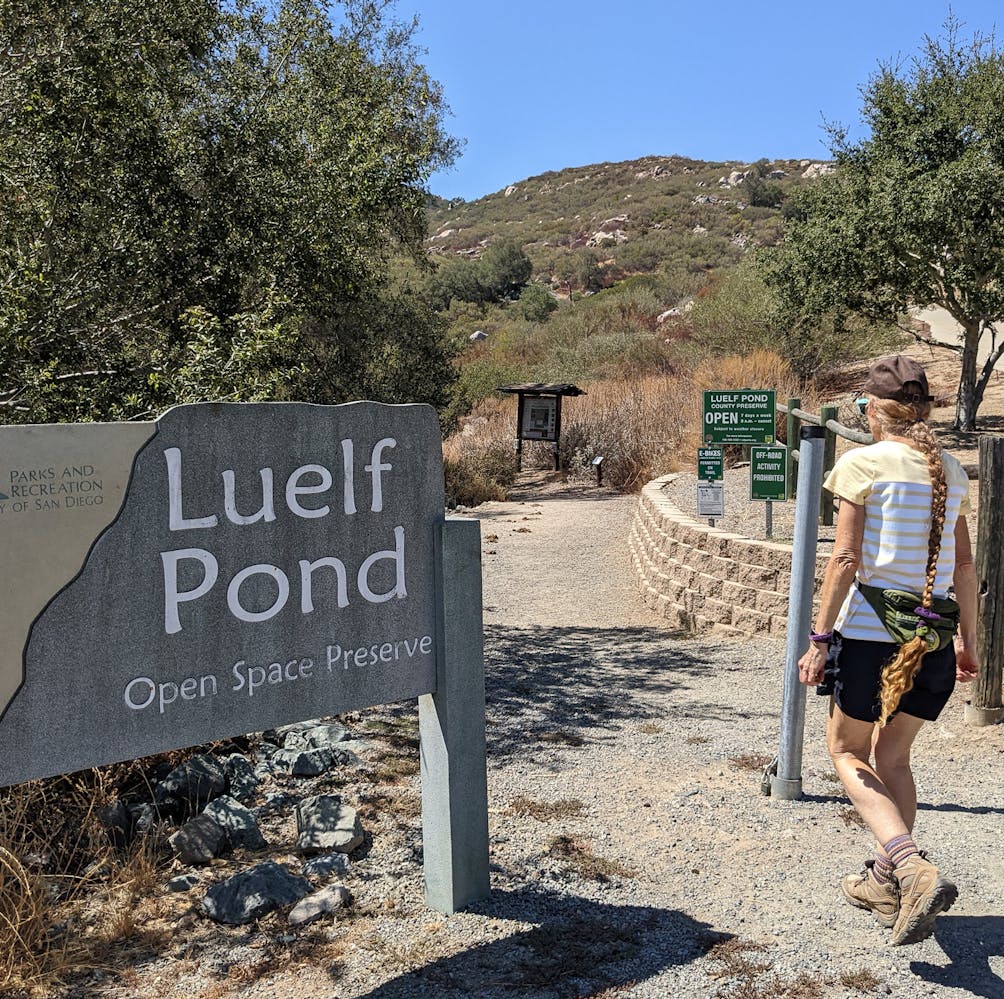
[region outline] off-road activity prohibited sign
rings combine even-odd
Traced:
[[[775,440],[775,390],[743,390],[705,391],[703,395],[703,411],[702,436],[705,444],[769,444]]]
[[[787,449],[784,445],[773,445],[767,446],[760,445],[750,447],[750,501],[775,501],[784,502],[788,500]]]

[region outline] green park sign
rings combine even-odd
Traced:
[[[706,448],[698,448],[697,459],[697,477],[700,482],[714,482],[721,481],[724,477],[724,453],[721,447],[708,447]]]
[[[750,451],[750,501],[786,501],[788,497],[787,466],[788,466],[786,446],[751,446]]]
[[[705,444],[769,444],[775,440],[775,390],[743,390],[707,391],[703,392],[703,411],[702,436]]]

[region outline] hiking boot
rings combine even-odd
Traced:
[[[865,870],[859,874],[846,876],[842,879],[840,887],[848,902],[853,906],[871,911],[880,925],[887,928],[893,927],[899,914],[900,904],[899,888],[894,880],[882,885],[874,877],[872,871],[874,860],[868,860],[865,864]]]
[[[891,943],[895,945],[906,945],[916,943],[929,937],[933,932],[936,918],[940,913],[949,909],[957,899],[958,891],[954,884],[939,876],[938,869],[919,853],[909,857],[895,869],[894,874],[899,886],[900,906],[899,914],[894,925]]]

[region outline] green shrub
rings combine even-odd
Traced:
[[[536,323],[544,322],[550,314],[558,308],[558,303],[548,289],[541,283],[535,282],[527,285],[523,290],[513,310],[526,321]]]
[[[444,456],[444,475],[447,504],[451,506],[476,506],[483,502],[506,499],[507,489],[516,478],[516,463],[514,443],[500,438],[472,438],[461,438],[460,444],[452,448],[450,453]]]

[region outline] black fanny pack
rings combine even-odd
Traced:
[[[922,596],[909,591],[871,586],[858,580],[856,585],[895,642],[901,645],[917,637],[923,638],[928,646],[928,652],[940,651],[952,641],[958,627],[960,608],[957,602],[950,598],[934,598],[930,609],[922,607]]]

